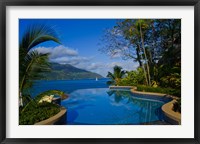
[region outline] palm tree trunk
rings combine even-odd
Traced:
[[[20,91],[19,96],[19,106],[22,106],[23,108],[23,102],[22,93]]]
[[[152,85],[151,84],[150,78],[151,79],[150,77],[149,66],[147,58],[146,51],[144,46],[144,42],[142,34],[141,21],[140,22],[140,26],[139,24],[140,28],[140,34],[141,38],[142,46],[144,53],[146,63],[147,69],[148,83],[148,85]]]
[[[33,63],[34,59],[33,58],[27,67],[25,72],[23,76],[20,84],[20,88],[19,91],[22,92],[23,87],[24,87],[27,74],[31,67]]]

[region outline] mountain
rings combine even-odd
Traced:
[[[100,75],[99,74],[84,70],[84,69],[77,68],[69,64],[65,64],[51,63],[51,68],[52,68],[51,72],[47,72],[42,74],[43,78],[41,79],[46,80],[65,80],[82,79],[96,79],[96,77],[99,78],[104,78]]]

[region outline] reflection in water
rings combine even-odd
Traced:
[[[68,121],[67,119],[67,124],[76,125],[103,125],[134,124],[138,124],[155,121],[162,120],[162,113],[159,108],[168,100],[160,97],[141,95],[132,93],[128,90],[110,90],[107,88],[97,88],[95,89],[85,89],[77,90],[71,93],[68,99],[64,100],[61,105],[65,106],[68,110],[67,115]]]
[[[163,119],[163,115],[160,109],[163,103],[157,100],[148,99],[148,96],[141,95],[137,95],[134,97],[132,93],[128,90],[111,90],[107,91],[107,93],[109,96],[113,96],[116,103],[120,103],[118,102],[127,100],[126,104],[132,103],[134,105],[138,106],[139,108],[135,113],[135,115],[138,115],[139,119],[139,121],[144,122],[149,122],[152,118],[150,117],[155,117],[155,115],[158,116],[159,120],[161,120]],[[153,96],[156,98],[159,98],[157,97]]]

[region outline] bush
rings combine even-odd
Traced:
[[[174,73],[168,76],[162,77],[160,80],[160,84],[162,87],[166,87],[177,88],[177,89],[181,88],[181,75],[177,73]]]
[[[31,125],[41,121],[49,118],[53,116],[59,112],[60,112],[60,106],[58,105],[46,102],[43,102],[43,103],[36,105],[38,106],[34,105],[30,105],[26,110],[22,112],[20,110],[19,119],[19,124],[22,125]]]
[[[178,112],[182,113],[181,112],[181,99],[179,99],[174,103],[173,104],[173,111]]]
[[[167,94],[179,97],[181,96],[181,90],[177,89],[168,88],[154,87],[146,86],[142,85],[138,85],[137,88],[138,91],[150,92],[154,92],[159,93]]]
[[[138,67],[140,68],[136,68],[138,69],[134,71],[127,72],[127,76],[125,78],[121,79],[120,83],[118,84],[121,86],[128,86],[126,85],[130,86],[134,86],[140,84],[144,84],[145,82],[145,76],[142,68]]]

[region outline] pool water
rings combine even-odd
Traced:
[[[97,81],[95,79],[70,80],[57,80],[47,81],[41,80],[35,81],[34,85],[30,91],[31,96],[34,97],[38,94],[45,91],[54,89],[63,91],[69,95],[69,98],[61,102],[63,106],[67,108],[67,116],[66,120],[63,124],[74,125],[132,125],[136,125],[141,124],[158,121],[163,121],[163,115],[161,110],[161,106],[166,103],[171,99],[164,97],[136,94],[131,93],[129,90],[119,90],[121,89],[111,90],[109,89],[106,83],[109,80],[105,78]]]
[[[138,94],[134,94],[128,90],[111,90],[108,88],[92,88],[88,89],[82,89],[76,90],[70,93],[68,99],[62,101],[62,106],[67,107],[67,119],[66,124],[71,125],[133,125],[140,124],[157,121],[163,121],[163,115],[161,110],[161,106],[165,103],[169,101],[169,99],[164,97],[144,95]]]

